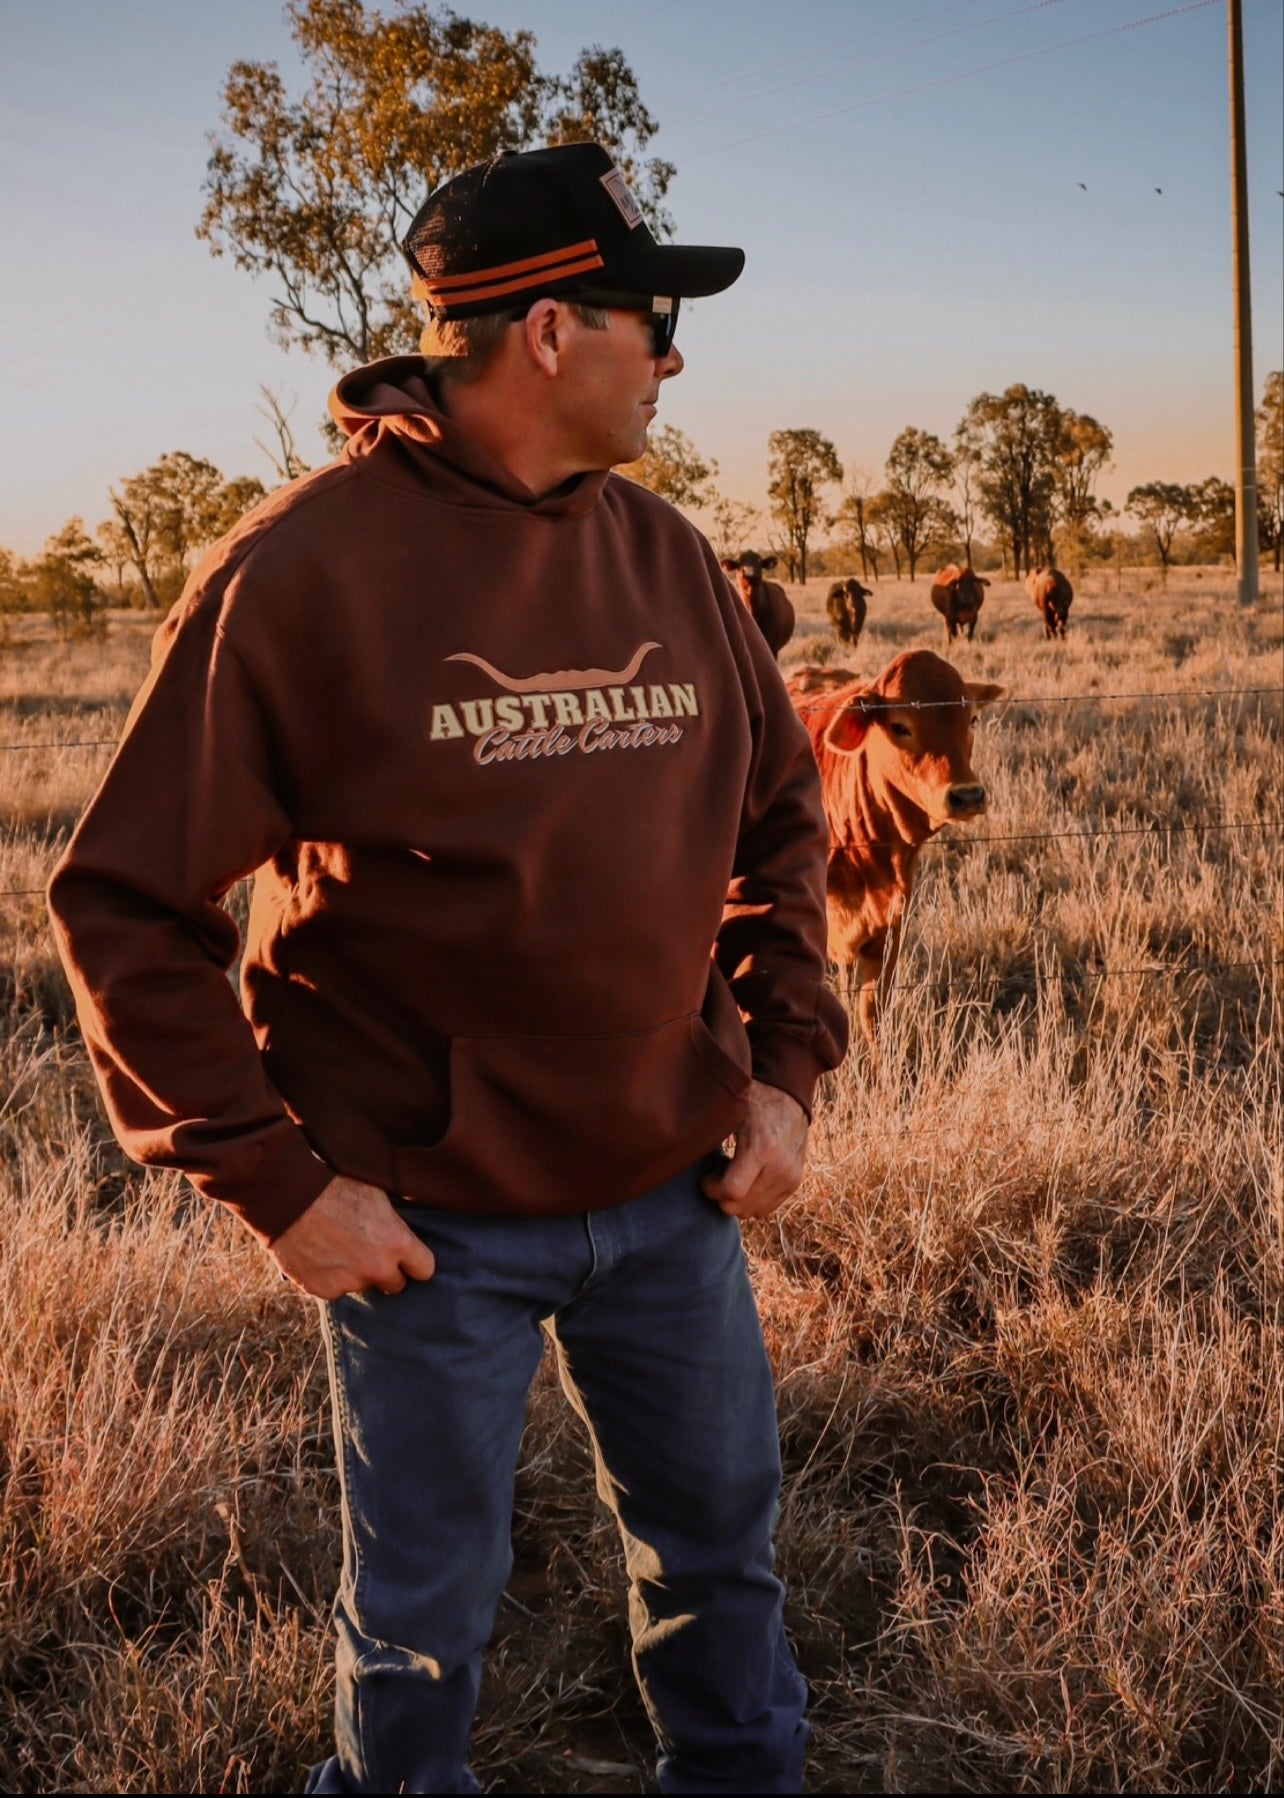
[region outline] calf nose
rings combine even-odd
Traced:
[[[984,786],[979,784],[962,786],[950,786],[947,797],[950,813],[956,817],[968,817],[984,811],[986,803],[986,792]]]

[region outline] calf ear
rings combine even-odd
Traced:
[[[991,584],[989,580],[983,577],[978,576],[977,578],[981,586],[988,588]]]
[[[839,754],[852,754],[862,743],[869,729],[870,715],[859,701],[850,702],[839,709],[825,732],[824,741],[827,747]]]
[[[1001,699],[1006,695],[1007,690],[1004,686],[993,683],[964,682],[966,697],[979,709],[983,709]]]
[[[777,563],[777,558],[774,554],[761,559],[760,565],[762,569],[767,570],[773,569]]]

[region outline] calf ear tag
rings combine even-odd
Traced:
[[[860,702],[849,702],[837,711],[824,736],[826,746],[837,753],[848,754],[853,752],[861,745],[868,731],[870,720],[869,714]]]

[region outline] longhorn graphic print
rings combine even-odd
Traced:
[[[585,691],[590,688],[626,685],[634,678],[647,655],[653,650],[663,646],[657,642],[647,642],[640,646],[626,666],[616,671],[605,669],[562,670],[518,679],[504,673],[484,658],[471,652],[460,652],[447,656],[444,660],[470,662],[482,669],[500,686],[513,693],[541,693]]]

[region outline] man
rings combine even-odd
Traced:
[[[178,1167],[258,1233],[289,1279],[323,1301],[343,1502],[344,1566],[338,1604],[337,1753],[309,1776],[312,1792],[477,1791],[464,1757],[485,1644],[509,1569],[512,1487],[526,1393],[548,1330],[625,1541],[636,1665],[671,1792],[800,1790],[804,1691],[784,1638],[771,1543],[780,1473],[771,1384],[735,1220],[771,1212],[799,1184],[812,1087],[845,1047],[845,1017],[823,982],[825,829],[812,755],[771,660],[703,539],[661,500],[606,470],[641,455],[662,383],[683,367],[672,337],[680,297],[721,291],[741,272],[741,251],[657,245],[606,152],[583,144],[495,159],[430,195],[407,240],[429,355],[391,359],[344,378],[331,405],[350,441],[340,461],[269,499],[209,554],[166,624],[116,758],[52,882],[51,904],[89,1048],[118,1134],[140,1160]],[[238,942],[219,896],[255,871],[239,1010],[225,976]]]

